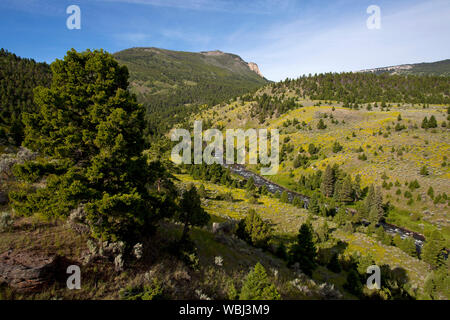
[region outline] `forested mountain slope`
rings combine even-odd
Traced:
[[[239,56],[218,51],[214,51],[198,53],[180,52],[153,48],[132,48],[114,54],[115,58],[122,64],[128,66],[130,77],[130,88],[137,96],[139,102],[144,104],[148,112],[148,132],[164,134],[172,124],[179,121],[192,110],[196,110],[200,104],[213,105],[224,102],[231,98],[257,89],[269,82],[259,74],[259,70],[256,64],[243,61]],[[34,110],[33,89],[38,86],[49,86],[51,79],[50,65],[43,63],[38,63],[31,59],[21,58],[1,48],[0,55],[0,138],[3,143],[11,143],[19,145],[23,138],[23,125],[21,121],[21,112]]]
[[[138,100],[146,106],[151,115],[149,119],[154,130],[163,133],[171,126],[161,126],[161,122],[172,119],[176,120],[182,118],[188,104],[193,108],[198,105],[204,104],[215,105],[234,97],[254,90],[269,82],[264,78],[260,76],[254,64],[249,64],[236,55],[217,51],[213,51],[197,53],[165,50],[156,48],[133,48],[115,53],[114,57],[122,64],[128,67],[130,74],[130,83],[132,91],[137,94]]]
[[[0,49],[0,141],[13,143],[19,145],[23,138],[23,126],[21,122],[21,113],[25,111],[28,112],[34,110],[33,95],[33,89],[37,86],[49,86],[51,77],[50,66],[45,63],[38,63],[31,59],[27,59],[21,58],[3,49]]]

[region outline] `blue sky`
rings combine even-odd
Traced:
[[[238,54],[245,60],[256,62],[265,76],[273,81],[310,73],[350,71],[405,63],[428,62],[450,58],[450,0],[398,0],[394,1],[366,0],[307,1],[303,0],[71,0],[0,0],[0,46],[21,56],[49,62],[62,57],[71,47],[79,50],[101,48],[114,52],[131,47],[144,46],[186,51],[220,50]],[[70,5],[78,5],[81,9],[81,30],[68,30],[66,26],[66,8]],[[378,5],[381,10],[381,29],[369,30],[366,25],[369,15],[365,10],[371,5]]]

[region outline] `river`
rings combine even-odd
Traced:
[[[299,197],[304,203],[304,208],[307,209],[309,202],[309,197],[298,193],[281,186],[245,168],[245,166],[237,164],[230,165],[224,164],[224,167],[228,168],[231,172],[241,176],[246,179],[253,178],[256,186],[260,187],[265,185],[269,192],[273,194],[280,193],[286,191],[288,195],[289,201],[292,201],[295,196]],[[414,239],[417,251],[420,253],[425,241],[425,237],[420,234],[406,229],[401,227],[390,224],[385,222],[381,222],[380,225],[384,228],[386,232],[392,235],[399,234],[402,239],[404,239],[408,237],[412,237]]]

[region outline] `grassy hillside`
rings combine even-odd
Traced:
[[[432,225],[446,233],[450,239],[450,226],[447,218],[449,210],[450,170],[448,159],[450,149],[449,130],[449,113],[446,105],[431,104],[426,106],[401,103],[378,103],[363,104],[353,108],[339,102],[311,100],[298,95],[298,91],[283,84],[275,84],[261,90],[253,97],[246,97],[223,107],[219,106],[201,112],[195,118],[213,122],[217,127],[230,128],[276,128],[280,129],[281,165],[278,174],[268,178],[295,191],[306,192],[298,183],[301,178],[315,173],[319,170],[324,171],[327,165],[338,164],[342,170],[354,177],[360,175],[362,188],[371,184],[381,187],[385,200],[396,207],[388,213],[388,221],[411,228],[421,233],[426,233]],[[437,126],[433,128],[421,128],[423,118],[432,116],[437,120]],[[320,150],[313,156],[307,151],[311,142]],[[290,106],[282,113],[277,112],[285,105]],[[319,122],[323,122],[325,128],[318,129]],[[263,113],[268,116],[264,118],[254,116]],[[427,168],[427,173],[420,172],[423,167]],[[336,143],[340,146],[337,150],[333,150]],[[410,184],[417,179],[418,185]]]
[[[225,101],[231,98],[256,89],[269,82],[249,68],[246,62],[236,55],[217,51],[198,53],[175,51],[153,48],[132,48],[114,54],[115,58],[122,64],[126,65],[129,69],[131,90],[137,95],[140,102],[144,103],[151,114],[149,118],[152,129],[163,133],[174,123],[182,118],[187,105],[198,105],[205,104],[214,105]],[[168,124],[161,126],[161,121]]]
[[[127,71],[103,51],[78,53],[73,51],[55,64],[51,89],[36,90],[38,111],[26,125],[26,140],[34,151],[0,147],[0,299],[247,299],[254,297],[261,299],[448,299],[448,264],[441,254],[450,244],[450,228],[448,221],[450,174],[448,165],[450,109],[447,105],[449,84],[438,77],[395,77],[359,74],[319,75],[267,85],[238,97],[234,87],[212,93],[201,86],[211,80],[211,88],[246,77],[247,67],[239,57],[218,52],[192,54],[164,52],[156,49],[132,49],[131,80],[133,91],[138,83],[155,86],[154,93],[138,92],[140,99],[186,99],[188,90],[195,99],[217,98],[223,102],[212,107],[197,99],[189,110],[185,103],[149,108],[152,122],[162,121],[154,131],[162,133],[173,123],[202,119],[209,126],[224,128],[278,128],[281,135],[280,172],[268,179],[310,197],[307,210],[300,198],[289,199],[287,192],[274,195],[251,179],[246,180],[219,165],[174,165],[168,161],[171,145],[163,136],[144,151],[145,111],[127,91]],[[81,290],[67,291],[66,279],[41,273],[43,267],[52,275],[58,275],[63,263],[81,265],[83,286]],[[389,222],[424,234],[427,240],[420,255],[413,238],[389,235],[378,223],[384,218]],[[382,271],[382,289],[375,291],[365,287],[367,266],[378,264]],[[184,80],[177,77],[194,65],[196,69]],[[147,62],[147,54],[163,56],[155,67],[153,57]],[[24,266],[34,269],[31,274],[21,273]],[[258,173],[259,165],[248,167]],[[323,102],[317,96],[329,98]]]

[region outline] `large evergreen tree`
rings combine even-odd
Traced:
[[[112,56],[102,50],[79,53],[72,49],[62,60],[56,60],[51,66],[53,77],[50,88],[38,87],[35,91],[36,112],[24,114],[25,132],[25,145],[43,155],[52,163],[61,164],[59,170],[48,176],[46,187],[29,194],[19,192],[12,194],[13,204],[19,212],[31,214],[35,210],[47,216],[67,216],[71,210],[84,203],[93,236],[106,240],[118,240],[131,241],[139,238],[153,228],[155,220],[171,212],[171,200],[161,192],[154,191],[155,176],[162,176],[151,169],[142,153],[144,149],[143,131],[145,110],[128,91],[128,70],[117,63]]]
[[[344,181],[340,190],[339,199],[341,201],[345,203],[349,203],[353,202],[353,193],[352,184],[350,176],[347,176],[344,180]]]
[[[364,205],[365,215],[371,222],[376,223],[383,217],[384,213],[383,203],[383,199],[381,191],[379,188],[375,189],[373,185],[370,185],[367,196],[365,200]]]

